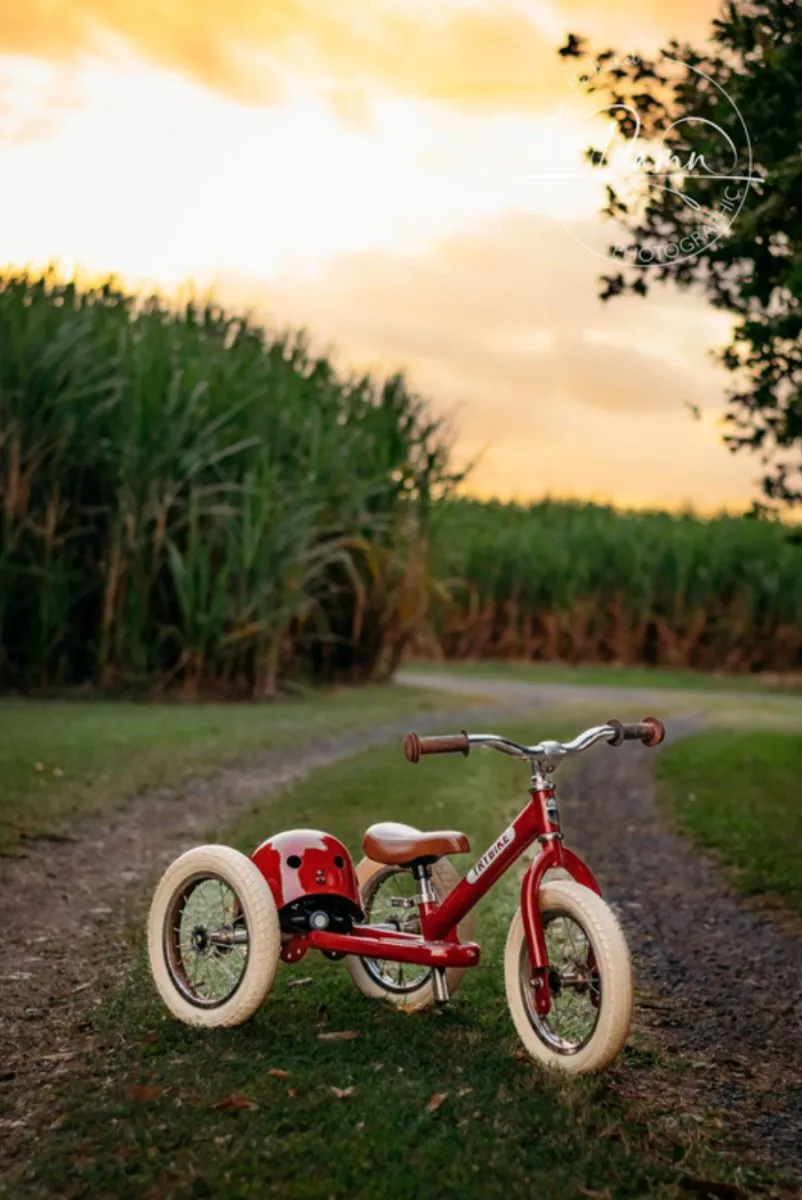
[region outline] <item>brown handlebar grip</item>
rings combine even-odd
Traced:
[[[644,743],[647,747],[652,748],[660,744],[665,739],[665,728],[663,723],[656,717],[644,717],[641,724],[647,728],[648,733],[643,739]]]
[[[655,717],[645,717],[640,723],[624,724],[617,720],[613,719],[608,720],[607,724],[613,727],[615,731],[614,735],[609,739],[610,745],[617,746],[625,741],[640,740],[647,748],[652,748],[658,745],[665,739],[665,729],[663,723]]]
[[[413,732],[406,735],[403,745],[404,755],[410,763],[418,763],[422,755],[459,752],[468,757],[470,746],[467,732],[463,730],[459,735],[422,737]]]

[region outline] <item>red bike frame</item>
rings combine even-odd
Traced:
[[[539,909],[539,892],[545,872],[558,867],[568,872],[577,882],[601,894],[592,872],[576,854],[564,847],[553,785],[542,775],[534,776],[528,805],[475,864],[442,903],[423,902],[419,906],[422,933],[418,935],[366,925],[355,926],[350,934],[311,930],[287,940],[281,954],[287,962],[297,961],[310,949],[318,949],[338,957],[348,954],[443,968],[475,966],[479,960],[479,946],[474,943],[460,943],[457,930],[460,921],[536,839],[543,847],[524,874],[521,890],[521,907],[538,1012],[547,1014],[551,1006],[550,990],[547,984],[548,956]]]

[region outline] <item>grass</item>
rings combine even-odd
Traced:
[[[683,832],[726,864],[736,887],[747,894],[770,894],[802,916],[802,806],[800,784],[802,777],[802,739],[798,733],[763,730],[758,739],[749,731],[714,730],[691,737],[666,750],[657,765],[662,805]]]
[[[445,1011],[407,1017],[360,997],[341,965],[309,957],[293,968],[281,968],[274,994],[252,1023],[235,1031],[194,1032],[170,1019],[154,995],[142,952],[143,898],[127,940],[115,941],[119,976],[108,980],[92,1018],[96,1047],[77,1072],[51,1083],[47,1128],[39,1132],[28,1161],[18,1160],[6,1177],[5,1195],[46,1196],[212,1197],[235,1200],[254,1196],[408,1198],[460,1195],[482,1197],[546,1195],[552,1200],[575,1200],[579,1196],[668,1198],[686,1195],[680,1183],[691,1174],[749,1182],[748,1168],[722,1165],[708,1143],[709,1130],[682,1113],[660,1109],[659,1097],[628,1099],[648,1077],[655,1056],[636,1041],[617,1070],[601,1079],[555,1080],[515,1057],[517,1046],[504,998],[502,955],[507,926],[517,903],[518,881],[511,872],[478,908],[477,923],[484,956]],[[366,824],[386,817],[461,828],[470,834],[475,853],[485,848],[526,799],[524,768],[491,754],[429,762],[413,770],[389,747],[319,772],[303,784],[254,808],[236,827],[212,833],[248,851],[271,831],[299,824],[333,829],[356,854]],[[320,1033],[356,1032],[352,1040],[320,1040]],[[546,732],[567,733],[554,715]]]
[[[0,701],[0,723],[4,732],[0,745],[0,854],[19,854],[33,840],[72,836],[78,823],[120,807],[145,790],[179,783],[191,775],[200,775],[265,750],[359,727],[368,728],[379,722],[454,705],[453,695],[377,684],[373,687],[323,692],[301,700],[263,704],[144,704],[90,701]]]
[[[455,675],[490,676],[532,683],[635,688],[653,688],[696,691],[802,692],[802,679],[792,676],[786,683],[781,677],[746,674],[715,674],[687,669],[601,664],[576,665],[559,663],[541,663],[488,659],[477,661],[452,661],[446,662],[414,661],[407,664],[412,670],[436,673],[446,671]]]

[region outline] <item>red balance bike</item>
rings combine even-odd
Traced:
[[[516,1029],[528,1053],[538,1063],[576,1074],[604,1069],[621,1052],[629,1032],[633,997],[631,967],[626,941],[589,868],[564,845],[551,775],[561,759],[604,741],[615,746],[632,739],[654,747],[665,738],[662,722],[650,717],[630,726],[614,721],[589,729],[566,744],[548,740],[528,747],[496,735],[406,736],[403,752],[412,764],[427,754],[469,753],[471,746],[490,747],[531,764],[530,800],[461,880],[447,856],[470,850],[467,835],[454,831],[424,831],[392,821],[371,826],[363,838],[364,857],[355,870],[345,845],[324,832],[299,830],[282,833],[262,843],[249,858],[228,846],[208,845],[192,849],[173,862],[160,881],[150,911],[148,934],[150,963],[157,989],[173,1015],[190,1024],[209,1027],[238,1025],[248,1019],[267,998],[280,961],[293,964],[315,949],[332,959],[342,959],[361,992],[409,1012],[447,1002],[467,969],[478,965],[481,947],[472,940],[471,909],[535,840],[541,846],[522,878],[520,904],[508,932],[504,963],[507,1000]]]

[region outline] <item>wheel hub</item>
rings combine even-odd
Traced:
[[[195,950],[199,953],[204,953],[209,949],[210,941],[208,932],[204,925],[196,925],[193,929],[191,936],[191,942]]]

